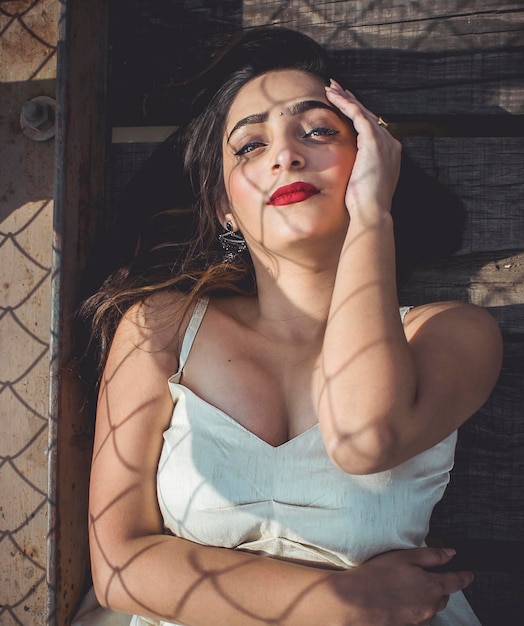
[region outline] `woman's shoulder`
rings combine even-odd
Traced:
[[[483,307],[471,303],[459,301],[443,301],[439,302],[433,302],[410,308],[406,315],[406,327],[418,328],[430,320],[437,327],[443,329],[474,325],[477,329],[492,332],[497,330],[497,324],[491,313]]]
[[[473,371],[478,370],[487,381],[485,387],[491,390],[500,370],[502,358],[502,339],[500,329],[494,317],[486,308],[465,302],[447,301],[417,306],[410,310],[405,319],[405,326],[406,337],[412,346],[416,346],[431,355],[433,363],[439,353],[453,355],[454,365]]]
[[[176,291],[166,291],[150,295],[141,301],[134,304],[125,312],[120,321],[115,336],[114,341],[132,342],[152,351],[171,351],[178,352],[180,342],[190,317],[192,308],[191,303],[188,299],[187,295]]]

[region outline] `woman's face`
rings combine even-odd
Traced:
[[[225,186],[229,206],[223,208],[222,222],[232,218],[235,227],[242,231],[252,253],[261,250],[284,253],[291,246],[325,242],[337,236],[340,241],[346,233],[349,218],[345,203],[345,192],[356,155],[356,138],[351,124],[327,101],[323,82],[313,75],[297,70],[281,70],[262,75],[247,83],[238,93],[229,110],[223,144],[223,165]]]

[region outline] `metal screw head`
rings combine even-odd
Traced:
[[[24,103],[20,116],[20,126],[25,135],[36,141],[43,141],[49,139],[55,135],[55,119],[56,103],[54,99],[46,96],[39,96]]]

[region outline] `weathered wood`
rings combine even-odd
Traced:
[[[175,3],[163,3],[153,6],[146,3],[126,4],[126,20],[115,19],[112,45],[113,67],[112,114],[115,125],[143,124],[176,123],[176,109],[151,111],[149,117],[144,117],[143,96],[168,80],[188,78],[205,66],[216,36],[243,27],[278,24],[303,31],[326,45],[342,68],[346,83],[357,90],[369,107],[389,117],[410,114],[422,117],[432,114],[480,114],[489,115],[524,114],[524,11],[521,3],[486,0],[474,4],[448,0],[436,3],[402,2],[391,0],[384,2],[316,2],[297,0],[289,2],[229,1],[206,5],[194,0],[180,6]]]
[[[524,187],[524,141],[520,138],[479,138],[426,139],[405,139],[406,150],[424,170],[436,176],[464,201],[467,211],[467,220],[461,253],[514,250],[524,250],[524,213],[523,209]]]
[[[48,625],[69,626],[82,594],[88,566],[87,511],[92,418],[86,409],[86,390],[75,366],[75,344],[77,340],[74,314],[79,304],[81,276],[92,254],[96,232],[102,228],[105,204],[105,173],[104,169],[106,142],[105,110],[107,51],[107,0],[96,0],[86,3],[65,0],[62,4],[58,49],[59,58],[58,73],[57,157],[55,203],[55,248],[53,294],[51,441],[51,498],[50,537],[51,555],[49,567],[49,579],[54,598],[48,617]]]
[[[524,86],[524,8],[521,3],[486,0],[473,4],[448,0],[436,3],[404,2],[312,2],[305,0],[278,3],[249,0],[244,3],[244,25],[281,24],[302,30],[330,48],[345,71],[347,82],[357,90],[370,106],[386,114],[471,113],[523,113],[524,105],[519,93]]]
[[[310,0],[294,0],[277,2],[260,0],[246,0],[243,4],[243,24],[250,27],[265,24],[284,24],[311,31],[315,37],[334,48],[378,48],[424,52],[436,50],[466,50],[501,47],[505,45],[522,45],[522,15],[524,8],[520,2],[489,0],[479,0],[474,3],[455,0],[444,0],[432,3],[413,1],[391,0],[378,3],[361,0],[350,2],[314,2]]]
[[[458,300],[469,301],[484,307],[498,307],[524,303],[524,253],[508,254],[490,252],[486,253],[453,256],[437,262],[420,264],[402,286],[402,301],[415,305],[434,300]]]

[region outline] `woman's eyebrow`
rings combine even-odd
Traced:
[[[319,108],[328,110],[340,116],[336,109],[324,102],[319,100],[304,100],[286,107],[292,116],[297,115],[313,109]],[[228,143],[233,133],[244,126],[251,124],[265,123],[269,116],[269,112],[265,112],[252,114],[241,119],[236,123],[226,139]]]
[[[242,127],[250,124],[254,124],[266,122],[269,116],[269,112],[260,113],[252,114],[239,120],[234,126],[227,138],[228,143],[231,137],[234,132]]]
[[[326,109],[333,112],[337,113],[336,109],[325,102],[317,100],[306,100],[290,105],[288,108],[292,115],[296,115],[314,109],[319,108]]]

